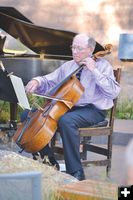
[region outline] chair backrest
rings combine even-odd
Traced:
[[[35,172],[28,172],[12,173],[0,174],[0,200],[10,200],[8,199],[15,200],[41,200],[41,173],[39,172]]]
[[[109,122],[109,125],[112,129],[113,130],[114,121],[116,109],[117,102],[117,98],[115,99],[114,100],[114,105],[111,109],[110,114],[109,120],[110,118]],[[121,68],[118,68],[114,70],[114,75],[117,82],[120,83],[121,73]]]

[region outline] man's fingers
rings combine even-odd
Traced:
[[[38,86],[38,82],[36,81],[31,81],[26,85],[25,89],[26,93],[32,93],[36,90]]]

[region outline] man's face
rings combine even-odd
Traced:
[[[91,49],[88,45],[88,37],[86,36],[76,36],[73,41],[71,48],[72,48],[72,54],[73,58],[75,61],[75,62],[79,63],[85,59],[87,57],[91,56],[92,54],[92,47]]]

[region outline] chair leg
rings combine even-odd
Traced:
[[[81,149],[82,147],[81,155],[81,159],[86,160],[87,160],[87,151],[86,144],[90,143],[91,137],[92,136],[87,136],[89,137],[83,137],[82,141],[81,142],[81,147],[82,145]]]
[[[108,153],[107,157],[108,161],[108,164],[106,169],[107,177],[110,177],[111,167],[112,151],[112,134],[108,136]]]
[[[106,170],[106,174],[108,178],[110,177],[111,169],[111,160],[109,160],[108,163]]]
[[[83,160],[87,160],[87,152],[85,143],[82,142],[81,145],[82,146],[81,149],[82,147],[81,158]]]

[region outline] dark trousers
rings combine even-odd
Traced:
[[[60,119],[58,123],[59,131],[62,139],[63,145],[64,155],[66,167],[66,171],[70,174],[75,172],[78,170],[82,169],[82,165],[81,164],[79,148],[80,146],[80,140],[78,128],[83,127],[87,127],[95,124],[105,119],[105,111],[100,110],[95,107],[94,105],[90,104],[86,105],[88,106],[80,107],[76,107],[78,106],[73,107],[70,111],[64,114]]]

